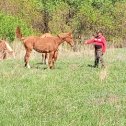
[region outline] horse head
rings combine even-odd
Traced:
[[[73,47],[74,45],[73,37],[71,32],[67,33],[62,33],[58,35],[58,36],[68,43],[70,45]]]

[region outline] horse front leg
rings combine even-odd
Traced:
[[[58,51],[59,50],[55,51],[54,58],[55,63],[56,62],[58,55]]]
[[[58,54],[58,51],[55,51],[53,56],[53,60],[52,65],[53,63],[53,68],[55,68],[54,63],[56,62]]]
[[[25,63],[25,67],[30,68],[29,62],[30,58],[31,51],[30,50],[26,50],[26,53],[24,59]]]
[[[53,67],[53,60],[54,52],[50,52],[49,54],[49,58],[48,63],[50,69],[54,68]]]

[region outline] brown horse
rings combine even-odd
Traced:
[[[9,46],[8,42],[4,40],[0,40],[0,52],[1,56],[0,54],[0,60],[6,59],[8,54],[11,56],[13,56],[14,59],[15,57],[14,52],[10,46]]]
[[[25,59],[24,57],[25,62],[25,66],[29,68],[30,68],[29,61],[30,55],[33,49],[38,52],[41,53],[49,53],[49,57],[48,64],[50,69],[54,67],[54,62],[56,61],[57,57],[56,53],[58,49],[59,45],[65,41],[72,46],[74,46],[73,38],[71,33],[64,33],[57,35],[58,36],[54,38],[56,39],[54,39],[50,37],[40,38],[42,37],[35,36],[25,37],[27,38],[22,37],[22,35],[19,27],[17,27],[16,32],[16,34],[17,38],[18,38],[23,41],[24,46],[26,50]]]
[[[42,53],[42,63],[44,64],[48,64],[47,61],[48,53]],[[53,35],[49,33],[46,33],[40,36],[41,38],[50,37],[55,37]],[[58,51],[57,54],[58,56]]]

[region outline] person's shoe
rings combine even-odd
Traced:
[[[105,65],[102,65],[101,68],[104,69],[106,68]]]
[[[98,68],[98,65],[88,65],[88,67],[97,68]]]

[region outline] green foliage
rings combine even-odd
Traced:
[[[126,13],[125,8],[126,10],[126,4],[120,3],[119,2],[115,4],[115,8],[113,13],[114,19],[115,24],[116,22],[116,33],[118,31],[117,35],[118,33],[122,33],[119,35],[124,36],[125,36],[126,32],[126,19],[125,21],[126,17]]]
[[[57,34],[62,32],[66,32],[70,31],[70,26],[66,23],[67,19],[67,17],[69,14],[69,6],[65,3],[61,3],[61,1],[59,5],[58,3],[57,6],[56,5],[55,9],[52,14],[51,20],[49,22],[49,27],[51,32]]]
[[[0,2],[0,6],[1,12],[5,13],[6,15],[10,15],[18,18],[21,19],[31,27],[39,32],[45,33],[46,32],[51,32],[54,34],[61,33],[59,32],[73,31],[74,34],[78,33],[79,34],[89,35],[89,34],[93,33],[98,30],[103,30],[109,41],[113,41],[114,37],[120,44],[126,37],[125,24],[126,13],[125,15],[126,0],[26,0],[28,1],[20,0],[1,0]],[[118,40],[122,40],[122,41],[118,41]]]
[[[23,34],[27,36],[28,35],[32,34],[33,32],[34,31],[30,28],[28,28],[28,25],[22,20],[16,17],[8,15],[6,15],[2,13],[0,13],[0,23],[1,21],[0,26],[0,37],[3,38],[10,40],[8,41],[13,41],[15,37],[15,33],[17,25],[18,27],[19,25],[22,29]]]

